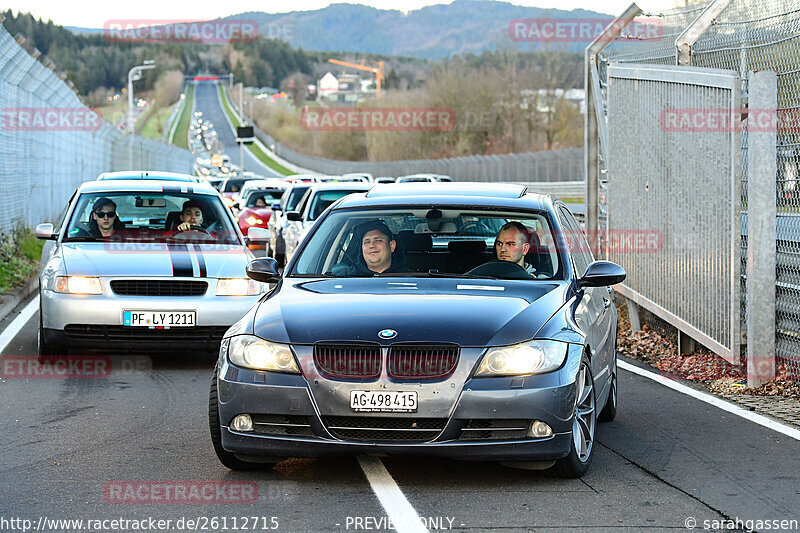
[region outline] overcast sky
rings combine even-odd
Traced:
[[[91,0],[72,2],[52,0],[0,0],[0,9],[30,12],[37,16],[61,25],[94,28],[102,28],[105,21],[113,19],[160,19],[207,20],[248,11],[261,11],[271,13],[319,9],[336,2],[328,0],[237,0],[230,2],[214,2],[190,0]],[[511,0],[511,4],[527,6],[563,9],[567,10],[581,8],[615,15],[621,13],[633,0],[545,0]],[[356,3],[383,9],[412,10],[435,4],[449,4],[451,0],[351,0],[346,3]],[[645,11],[673,8],[681,0],[642,0],[638,3]]]

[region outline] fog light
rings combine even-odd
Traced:
[[[253,425],[252,420],[249,414],[241,414],[236,416],[233,420],[231,424],[232,429],[236,431],[248,432],[253,430]]]
[[[553,436],[553,431],[551,427],[544,422],[537,420],[531,422],[529,429],[526,436],[537,438],[541,438]]]

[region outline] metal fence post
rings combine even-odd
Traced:
[[[770,71],[749,72],[749,104],[750,114],[748,120],[748,231],[746,300],[747,310],[747,386],[754,387],[775,378],[776,252],[776,211],[775,190],[777,171],[777,128],[763,126],[757,118],[767,114],[771,125],[777,124],[777,73]]]
[[[601,106],[603,101],[600,89],[600,82],[597,70],[598,56],[603,49],[617,37],[621,34],[622,30],[643,11],[633,2],[629,7],[606,28],[586,49],[584,58],[585,72],[586,106],[584,138],[584,165],[586,188],[585,198],[586,220],[585,226],[588,234],[591,238],[590,247],[596,254],[599,250],[597,237],[599,224],[598,207],[599,169],[600,145],[601,141],[605,144],[606,139],[602,138],[605,132],[604,123],[604,110]]]

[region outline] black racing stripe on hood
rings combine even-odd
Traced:
[[[175,277],[194,277],[194,274],[191,259],[187,244],[167,244],[172,264],[174,278]]]
[[[198,261],[199,271],[199,277],[203,278],[207,277],[207,270],[202,249],[196,245],[192,245],[192,250],[196,253]]]

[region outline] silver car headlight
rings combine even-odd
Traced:
[[[562,365],[567,355],[568,343],[549,340],[534,340],[527,342],[510,346],[490,348],[483,357],[476,373],[475,377],[502,376],[513,376],[539,374],[554,371]]]
[[[264,292],[262,283],[248,278],[224,278],[218,280],[217,287],[215,293],[218,296],[250,296],[260,294]]]
[[[58,276],[55,280],[55,292],[61,293],[78,294],[89,294],[98,295],[103,293],[99,277],[73,276]]]
[[[237,366],[259,370],[299,374],[300,370],[291,349],[288,345],[271,342],[252,335],[240,335],[231,338],[228,347],[228,357],[231,363]]]

